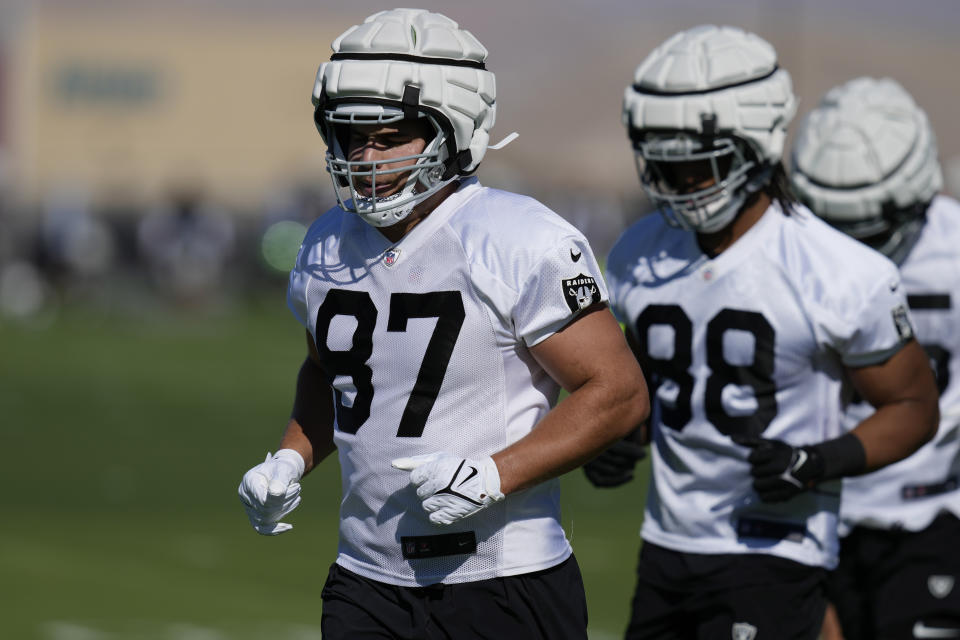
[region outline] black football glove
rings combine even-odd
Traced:
[[[636,463],[646,457],[646,445],[641,442],[642,434],[642,428],[638,429],[612,445],[597,457],[584,465],[583,469],[588,480],[596,487],[609,488],[620,486],[633,479]]]
[[[763,502],[778,502],[787,500],[805,491],[812,490],[821,481],[861,474],[867,471],[865,450],[860,439],[852,432],[835,439],[800,447],[794,447],[782,441],[751,436],[732,436],[735,443],[753,449],[747,460],[750,464],[754,489]]]
[[[733,436],[736,443],[753,449],[747,459],[751,466],[751,474],[753,478],[753,488],[763,502],[779,502],[788,500],[803,492],[811,489],[824,478],[825,468],[823,457],[815,446],[795,447],[779,440],[742,436]]]

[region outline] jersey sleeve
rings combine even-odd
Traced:
[[[516,333],[528,347],[533,346],[559,331],[584,309],[596,303],[607,302],[608,294],[598,263],[586,239],[582,236],[569,236],[552,246],[536,265],[521,286],[513,313],[513,320]]]
[[[287,303],[288,307],[296,318],[304,327],[308,327],[307,320],[306,281],[303,273],[295,268],[291,271],[290,275],[287,293]]]
[[[844,365],[853,368],[882,364],[914,336],[913,323],[908,309],[905,290],[901,282],[900,274],[891,263],[877,261],[868,286],[860,288],[855,282],[846,283],[847,295],[835,295],[831,305],[822,305],[815,323],[815,328],[822,340],[838,352]]]
[[[622,305],[622,301],[633,283],[628,267],[629,255],[624,246],[628,241],[628,231],[614,246],[607,258],[605,276],[606,281],[609,291],[610,307],[618,322],[625,325],[630,323],[628,315]]]
[[[316,267],[316,263],[323,254],[323,239],[329,237],[339,229],[341,218],[337,216],[339,209],[335,206],[315,220],[310,226],[305,235],[297,254],[295,262],[289,276],[287,294],[287,306],[299,323],[309,330],[310,326],[308,299],[308,289],[312,280],[311,271]]]
[[[294,266],[290,273],[287,292],[287,306],[301,325],[309,329],[308,319],[307,288],[309,281],[303,262],[308,251],[307,246],[309,237],[308,233],[298,252]]]

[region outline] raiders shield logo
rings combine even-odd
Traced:
[[[942,599],[948,596],[951,592],[954,586],[955,581],[953,576],[945,575],[932,575],[928,577],[927,583],[929,591],[935,598]]]
[[[562,280],[561,282],[565,301],[572,312],[576,312],[600,301],[601,295],[594,278],[580,273],[576,277]]]
[[[894,324],[900,338],[904,340],[910,339],[914,334],[913,330],[906,307],[901,304],[894,308],[891,312]]]
[[[731,636],[732,640],[755,640],[757,633],[757,627],[754,626],[746,622],[737,622],[733,624],[731,631]]]

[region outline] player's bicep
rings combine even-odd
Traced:
[[[312,335],[308,329],[305,333],[308,347],[308,358],[319,368],[321,364],[319,353],[317,349],[316,343]]]
[[[638,362],[642,363],[643,359],[641,346],[632,331],[625,326],[621,325],[628,347]],[[627,438],[631,438],[636,442],[643,445],[649,444],[651,439],[650,423],[648,418]],[[650,372],[646,368],[641,367],[646,387],[648,391],[652,388],[652,383],[649,377]]]
[[[848,370],[851,380],[862,396],[876,408],[875,412],[857,425],[852,432],[859,438],[865,453],[867,472],[904,458],[935,436],[939,419],[938,397],[932,371],[925,353],[915,340],[909,340],[903,347],[883,363]]]
[[[910,340],[884,363],[869,366],[847,369],[852,383],[863,398],[875,407],[899,402],[912,401],[935,406],[937,402],[937,395],[935,382],[928,358],[916,340]]]
[[[645,390],[642,372],[636,359],[627,344],[623,333],[613,315],[605,305],[596,304],[583,312],[561,330],[530,348],[530,352],[547,373],[566,390],[571,392],[591,381],[608,381]]]
[[[332,443],[335,412],[331,388],[321,367],[318,353],[311,334],[307,331],[308,355],[304,360],[298,373],[297,378],[294,404],[291,418],[299,424],[307,437],[313,442],[315,447],[326,448],[326,442]]]

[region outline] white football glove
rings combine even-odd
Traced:
[[[490,456],[479,460],[467,459],[440,452],[431,454],[396,459],[392,461],[392,467],[403,470],[410,470],[410,482],[417,487],[417,495],[422,501],[422,507],[429,515],[429,519],[433,524],[448,525],[470,516],[493,503],[503,500],[505,496],[500,491],[500,476],[495,463]]]
[[[265,461],[246,472],[239,486],[238,492],[252,526],[260,535],[277,535],[291,529],[292,525],[278,521],[299,506],[301,487],[299,483],[304,470],[304,460],[298,452],[292,449],[281,449],[275,455],[267,454]]]

